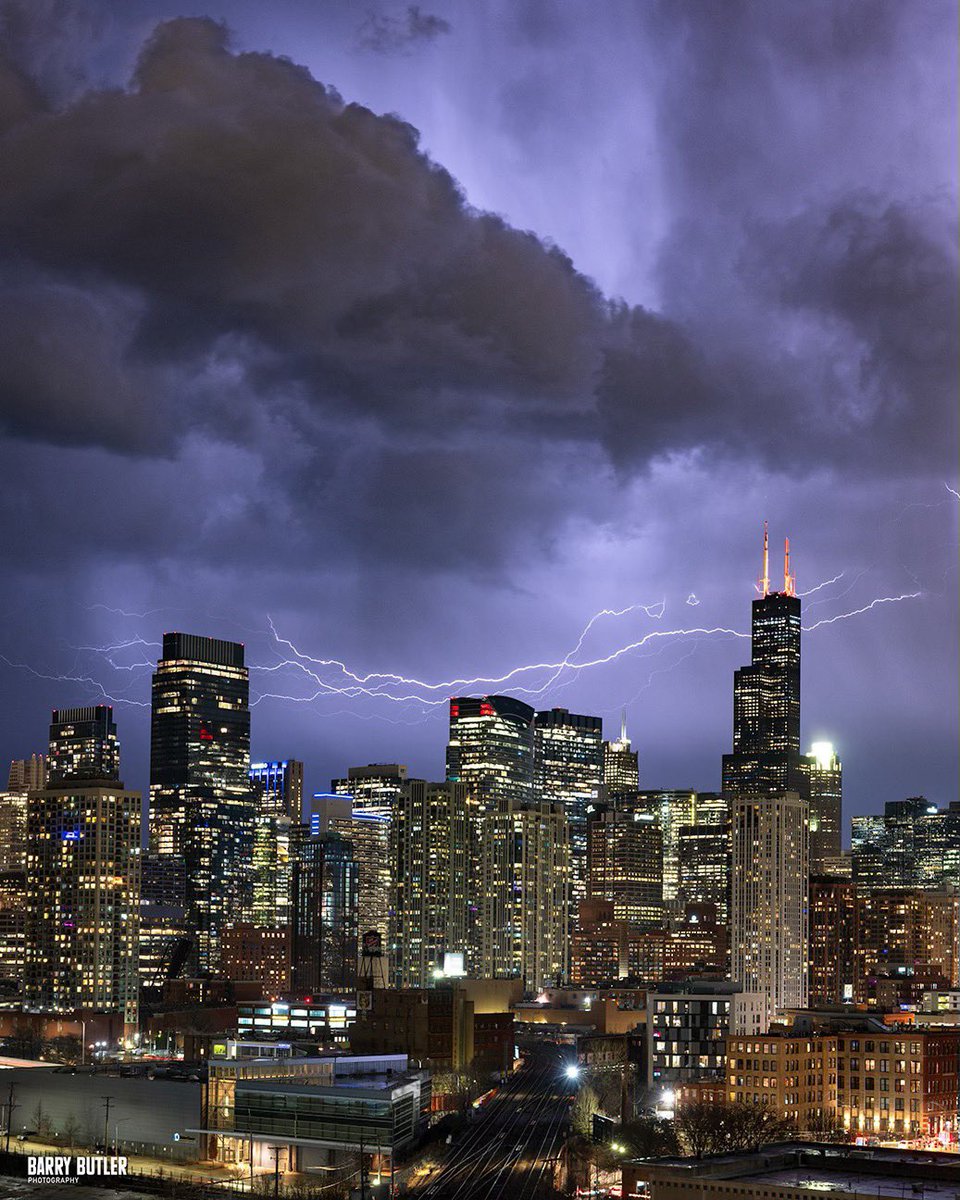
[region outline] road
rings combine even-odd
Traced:
[[[555,1184],[556,1165],[567,1131],[572,1090],[562,1068],[569,1057],[556,1047],[546,1046],[532,1051],[525,1063],[481,1111],[475,1123],[461,1133],[442,1163],[409,1194],[423,1200],[541,1200],[558,1195]]]

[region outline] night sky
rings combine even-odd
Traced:
[[[718,788],[721,754],[731,747],[732,671],[744,662],[764,518],[776,553],[789,534],[798,584],[806,626],[912,592],[808,632],[803,646],[803,740],[833,739],[844,764],[846,816],[919,792],[942,804],[957,796],[957,7],[946,0],[570,2],[431,0],[419,7],[308,0],[0,3],[0,392],[5,616],[0,637],[0,753],[6,760],[44,749],[50,707],[114,701],[128,786],[147,789],[150,667],[165,629],[244,640],[252,668],[254,756],[304,758],[311,791],[356,762],[404,760],[415,773],[442,778],[447,695],[497,690],[602,716],[612,734],[625,707],[645,786]],[[561,665],[602,657],[658,633],[610,662],[576,671]],[[491,681],[531,662],[557,665]]]

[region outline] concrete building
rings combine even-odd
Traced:
[[[84,779],[29,793],[25,909],[24,1000],[27,1005],[52,1012],[88,1008],[122,1013],[131,1034],[136,1030],[138,1009],[138,929],[140,900],[141,794],[124,790],[120,781]]]
[[[251,923],[239,923],[224,927],[221,940],[221,962],[220,973],[224,978],[234,981],[256,980],[262,984],[265,996],[272,999],[288,994],[291,986],[291,926],[272,928]]]
[[[469,950],[468,907],[469,873],[472,860],[470,816],[466,786],[457,782],[439,783],[408,779],[398,801],[390,829],[394,903],[389,924],[389,957],[395,987],[427,987],[442,968],[446,953],[465,953]]]
[[[222,1162],[240,1164],[254,1172],[329,1170],[335,1183],[337,1167],[365,1179],[370,1167],[378,1168],[414,1141],[425,1124],[430,1108],[431,1089],[429,1073],[410,1069],[406,1055],[293,1058],[281,1046],[226,1043],[223,1053],[210,1061],[203,1106],[204,1124],[191,1131],[203,1140],[205,1158]]]
[[[871,981],[877,977],[899,973],[918,977],[930,971],[940,975],[952,986],[960,983],[957,944],[960,927],[960,899],[954,892],[906,888],[884,888],[864,891],[857,897],[856,1000],[864,1003],[871,1002]]]
[[[526,989],[532,991],[564,978],[568,968],[569,829],[563,806],[548,804],[520,804],[504,800],[496,810],[482,816],[480,825],[481,899],[480,964],[477,974],[490,977],[515,976],[523,980]]]
[[[682,1085],[701,1080],[726,1081],[726,1037],[731,1033],[756,1035],[765,1027],[767,1018],[767,998],[765,994],[746,993],[730,982],[665,985],[646,996],[647,1081],[648,1087],[673,1090]]]
[[[591,814],[587,827],[587,896],[591,899],[613,901],[615,919],[625,922],[637,930],[658,928],[663,922],[663,850],[662,835],[658,818],[648,813],[625,811],[603,806]]]
[[[746,990],[769,993],[773,1013],[806,1005],[808,978],[808,803],[795,792],[758,796],[738,796],[733,807],[733,862],[731,908],[731,974]]]
[[[846,1003],[853,1001],[855,988],[857,929],[857,901],[854,886],[850,880],[811,873],[809,885],[809,971],[808,1002],[813,1006]]]

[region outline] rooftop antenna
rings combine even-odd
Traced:
[[[790,551],[789,538],[785,538],[784,569],[784,586],[783,590],[785,595],[791,596],[795,596],[795,576],[790,574]]]
[[[764,520],[763,557],[763,563],[762,574],[757,582],[757,590],[761,597],[766,597],[769,593],[769,560],[768,537],[768,523]]]
[[[620,738],[621,742],[627,742],[626,719],[626,712],[624,707],[621,713],[621,729]]]

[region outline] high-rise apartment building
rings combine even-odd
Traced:
[[[695,824],[697,796],[693,790],[644,790],[637,793],[635,801],[626,801],[626,807],[632,811],[647,814],[657,819],[662,836],[663,858],[663,900],[666,905],[671,905],[677,900],[679,881],[679,836],[681,828]]]
[[[504,799],[495,810],[482,816],[480,825],[482,918],[480,928],[480,974],[484,977],[512,976],[522,978],[526,990],[535,990],[564,978],[568,967],[569,827],[563,807],[548,803],[525,804]]]
[[[185,867],[187,922],[194,941],[188,969],[197,974],[211,974],[218,966],[219,931],[224,924],[249,918],[252,895],[251,857],[255,811],[254,794],[249,775],[250,718],[248,673],[241,644],[190,634],[167,632],[153,681],[151,741],[151,847],[156,853],[180,855]]]
[[[626,730],[625,713],[622,718],[619,738],[603,742],[603,768],[606,799],[615,803],[636,793],[639,788],[639,776],[638,753],[632,749]]]
[[[300,761],[292,759],[252,763],[248,774],[254,789],[258,817],[286,817],[296,824],[303,822],[303,772],[304,764]]]
[[[697,824],[680,826],[677,835],[677,895],[679,904],[711,904],[716,908],[718,922],[727,923],[729,918],[731,865],[731,832],[729,820],[725,819],[722,823],[700,823],[702,819],[699,815]]]
[[[954,986],[960,981],[958,955],[958,911],[960,900],[955,892],[905,888],[884,888],[865,891],[858,895],[855,999],[859,1002],[874,1001],[872,978],[894,974],[918,974],[933,970]]]
[[[322,836],[306,838],[298,848],[293,871],[292,949],[292,978],[294,991],[300,995],[349,990],[356,986],[357,968],[357,874],[352,845],[332,832]]]
[[[393,872],[391,864],[391,832],[393,818],[380,812],[360,809],[353,809],[341,816],[334,815],[329,818],[328,827],[353,845],[358,877],[358,926],[361,937],[372,930],[380,935],[382,954],[386,954],[390,943],[390,915],[393,902]]]
[[[655,929],[663,922],[663,860],[662,837],[658,819],[650,814],[626,812],[610,807],[595,810],[588,824],[588,857],[587,888],[590,899],[606,899],[613,902],[615,919],[624,921],[639,930]]]
[[[183,859],[174,855],[163,855],[147,852],[141,856],[141,878],[139,940],[139,965],[141,989],[151,994],[151,999],[160,999],[165,980],[178,977],[189,958],[193,943],[187,929],[186,912],[186,884]]]
[[[54,710],[51,721],[47,773],[48,785],[54,787],[66,781],[76,782],[82,780],[115,781],[119,780],[119,747],[112,706],[96,706]]]
[[[407,780],[390,829],[394,893],[393,911],[389,923],[389,952],[391,973],[396,987],[427,987],[433,982],[436,972],[442,970],[445,953],[468,953],[468,874],[471,868],[470,822],[467,787],[460,783],[437,783],[418,779]]]
[[[788,542],[785,552],[783,590],[771,591],[766,527],[764,534],[763,570],[758,585],[759,596],[752,604],[751,664],[735,671],[733,752],[723,756],[723,791],[731,802],[738,797],[790,792],[807,795],[807,778],[801,766],[800,724],[801,601],[795,594],[794,577],[790,574]]]
[[[794,792],[737,798],[732,810],[731,951],[731,975],[745,990],[768,992],[773,1013],[806,1005],[808,976],[808,890],[809,862],[807,801]]]
[[[125,790],[118,777],[119,750],[112,718],[100,718],[98,710],[76,709],[55,711],[51,729],[51,759],[57,764],[53,774],[58,783],[29,793],[27,821],[24,999],[28,1006],[57,1012],[84,1008],[123,1013],[125,1024],[136,1028],[138,999],[138,930],[140,895],[140,864],[141,796]]]
[[[598,717],[573,714],[561,707],[536,713],[535,724],[535,792],[538,799],[563,806],[570,828],[572,921],[576,904],[586,896],[587,823],[590,812],[601,799],[604,783],[602,720]]]
[[[828,873],[841,855],[842,807],[842,765],[830,742],[815,742],[801,761],[802,772],[806,775],[810,809],[810,859],[812,871]]]
[[[446,761],[447,781],[462,783],[478,804],[481,812],[491,812],[500,801],[525,802],[534,799],[534,710],[523,702],[508,696],[491,695],[484,697],[458,697],[451,699],[449,708],[450,722]]]
[[[46,784],[46,761],[44,755],[34,755],[28,760],[13,760],[10,767],[6,792],[0,793],[0,874],[24,870],[26,853],[26,835],[27,795],[29,791],[43,788]]]
[[[808,1001],[812,1007],[853,1002],[856,968],[857,923],[856,896],[851,880],[811,873],[809,884],[809,972]]]
[[[12,999],[21,995],[24,976],[25,950],[25,922],[24,899],[26,892],[26,876],[23,870],[11,871],[0,871],[0,996]]]

